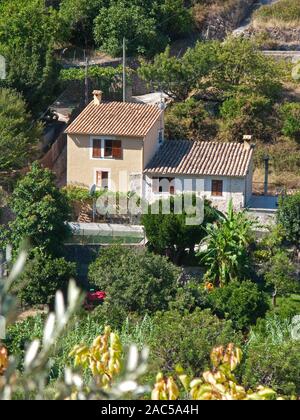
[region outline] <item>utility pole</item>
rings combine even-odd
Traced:
[[[89,102],[89,86],[88,77],[89,61],[88,57],[86,54],[85,61],[85,105],[87,106]]]
[[[126,40],[124,36],[123,41],[123,101],[125,104],[126,100]]]

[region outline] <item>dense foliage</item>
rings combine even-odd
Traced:
[[[243,330],[256,323],[257,319],[264,317],[269,307],[268,297],[266,293],[261,292],[256,284],[250,281],[239,282],[235,281],[224,287],[215,289],[210,293],[208,298],[209,304],[215,314],[219,317],[231,320],[235,328]]]
[[[253,240],[253,230],[254,224],[247,216],[245,212],[234,212],[232,202],[230,202],[227,215],[220,219],[217,223],[209,225],[206,230],[207,236],[204,241],[208,242],[206,251],[200,252],[200,256],[203,254],[202,260],[208,269],[205,276],[207,280],[218,286],[223,286],[234,280],[242,280],[248,277],[251,269],[249,248]]]
[[[65,292],[70,279],[76,277],[76,264],[72,263],[66,262],[64,258],[54,258],[38,253],[37,252],[33,259],[29,261],[22,275],[15,286],[14,291],[22,303],[28,306],[52,304],[57,290],[61,290]]]
[[[106,249],[102,249],[96,261],[90,266],[89,275],[90,283],[105,291],[107,295],[107,305],[115,310],[119,308],[125,320],[128,314],[134,312],[140,315],[149,313],[153,313],[158,310],[164,310],[168,308],[168,303],[172,298],[176,292],[177,283],[180,275],[180,270],[173,265],[165,258],[143,251],[136,252],[135,250],[119,246],[115,246]]]
[[[300,239],[300,192],[292,195],[284,197],[280,202],[279,210],[278,215],[278,220],[285,230],[286,235],[287,239],[291,241],[299,249]]]
[[[156,203],[159,210],[159,214],[153,214],[150,206],[147,214],[143,215],[142,222],[145,228],[146,235],[152,250],[161,255],[167,255],[173,262],[180,263],[187,249],[193,254],[195,245],[199,243],[206,234],[205,229],[208,223],[212,223],[218,219],[219,213],[212,207],[208,201],[202,202],[202,200],[196,203],[196,198],[191,196],[178,196],[170,200],[161,200]],[[185,210],[180,214],[176,213],[176,203],[180,202]],[[189,224],[188,220],[194,217],[197,223]],[[164,214],[164,208],[170,208],[170,214]],[[189,201],[191,213],[189,215],[187,210]],[[202,222],[196,220],[199,216],[204,218]]]
[[[27,165],[32,158],[37,152],[37,142],[41,139],[42,131],[41,126],[33,122],[31,116],[28,112],[26,103],[20,94],[12,90],[0,88],[0,168],[0,172],[6,171],[10,172],[17,169],[20,169]]]
[[[9,231],[4,232],[6,237],[6,243],[12,243],[16,252],[19,249],[24,239],[28,239],[32,247],[54,256],[59,255],[63,242],[69,234],[69,229],[66,222],[69,219],[70,209],[66,198],[55,185],[55,175],[47,169],[43,169],[38,163],[34,163],[27,175],[19,182],[12,195],[10,203],[11,208],[15,215],[15,220],[10,223],[9,227]]]
[[[22,93],[32,109],[35,113],[39,113],[42,107],[48,106],[57,85],[58,75],[58,68],[53,54],[55,43],[60,37],[61,24],[56,11],[52,8],[47,8],[45,0],[3,0],[0,5],[0,53],[5,57],[7,66],[7,77],[4,84],[17,90]]]

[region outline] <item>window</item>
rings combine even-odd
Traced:
[[[172,178],[159,177],[155,178],[152,178],[152,187],[153,193],[168,193],[172,195],[176,194],[175,193],[175,178]]]
[[[101,155],[102,143],[100,139],[94,139],[93,142],[93,158],[101,158]]]
[[[212,183],[212,196],[218,197],[222,197],[223,195],[223,181],[221,180],[213,180]]]
[[[93,139],[93,151],[92,155],[93,159],[99,159],[103,158],[108,159],[122,159],[122,142],[119,140],[111,140],[97,139]]]
[[[104,157],[106,158],[117,159],[121,159],[122,157],[122,146],[121,141],[117,140],[105,140],[104,143]]]
[[[96,174],[96,185],[102,189],[108,189],[109,185],[109,172],[107,171],[97,171]]]

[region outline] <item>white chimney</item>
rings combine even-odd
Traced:
[[[103,93],[101,90],[94,90],[93,92],[94,100],[94,104],[96,105],[100,105],[102,101],[102,97]]]

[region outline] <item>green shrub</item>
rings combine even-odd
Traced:
[[[161,368],[164,372],[173,371],[178,364],[182,366],[187,372],[198,375],[210,366],[210,356],[211,348],[226,343],[240,343],[240,336],[233,329],[230,321],[219,320],[216,316],[213,316],[209,310],[202,311],[198,309],[192,313],[183,315],[177,311],[170,311],[162,313],[158,313],[154,318],[154,326],[151,339],[149,343],[150,349],[150,355],[152,362],[152,370],[156,372]]]
[[[239,93],[239,94],[226,100],[223,104],[220,110],[222,119],[221,133],[224,138],[234,141],[241,140],[245,133],[251,133],[256,140],[269,140],[274,129],[274,122],[270,123],[270,117],[272,110],[271,99],[256,93]]]
[[[268,297],[265,293],[261,292],[256,284],[250,281],[245,281],[241,282],[235,281],[221,288],[217,288],[209,294],[209,303],[212,310],[218,317],[228,319],[232,321],[235,328],[243,330],[256,323],[257,319],[264,317],[269,308],[268,301]]]
[[[186,139],[195,140],[197,139],[202,140],[212,135],[216,135],[216,125],[209,113],[205,108],[204,103],[193,98],[184,101],[186,102],[174,103],[167,111],[165,117],[165,134],[167,139],[172,140],[181,140]]]
[[[282,118],[282,132],[284,135],[294,139],[300,142],[300,103],[287,103],[282,105],[280,109],[280,113]]]
[[[293,328],[291,320],[282,318],[274,313],[269,313],[265,319],[259,321],[255,327],[253,327],[249,335],[249,339],[245,349],[245,357],[240,374],[243,379],[243,383],[246,387],[255,388],[259,383],[264,386],[271,387],[280,394],[287,395],[299,395],[300,389],[300,361],[299,357],[300,347],[300,341],[292,339],[292,330]]]
[[[208,223],[213,223],[219,218],[220,214],[217,210],[212,207],[210,202],[206,200],[204,204],[204,219],[202,224],[188,225],[187,218],[196,217],[198,210],[200,213],[202,203],[198,204],[194,195],[179,195],[167,200],[161,200],[157,203],[159,210],[159,214],[151,214],[151,206],[149,206],[148,213],[143,215],[142,220],[147,238],[149,242],[150,249],[161,255],[166,255],[175,263],[179,265],[186,254],[186,250],[189,249],[192,256],[194,252],[195,245],[199,243],[206,235],[206,227]],[[176,214],[175,207],[175,203],[181,203],[185,209],[186,198],[190,198],[195,210],[194,214],[188,214],[184,211],[180,214]],[[163,208],[170,208],[170,214],[164,214]]]
[[[176,295],[177,283],[181,271],[171,263],[164,257],[157,256],[146,251],[127,248],[120,246],[113,246],[106,248],[102,248],[96,261],[90,266],[89,273],[89,280],[91,283],[107,293],[107,304],[111,304],[114,307],[127,315],[132,312],[142,315],[154,313],[158,310],[164,310],[168,308],[168,303]]]
[[[54,259],[54,258],[37,253],[33,259],[29,261],[20,279],[12,291],[16,292],[21,302],[27,305],[52,304],[56,291],[59,290],[65,291],[67,285],[70,279],[76,277],[76,264],[68,262],[63,258]]]
[[[271,257],[269,262],[268,267],[265,273],[265,278],[267,285],[271,286],[277,296],[287,296],[291,294],[299,291],[299,280],[297,280],[296,267],[292,262],[288,253],[283,250],[279,250],[275,255]]]
[[[299,248],[300,240],[300,193],[296,193],[296,194],[282,198],[279,203],[278,220],[279,224],[281,224],[285,230],[285,233],[288,240],[292,242],[295,246]]]

